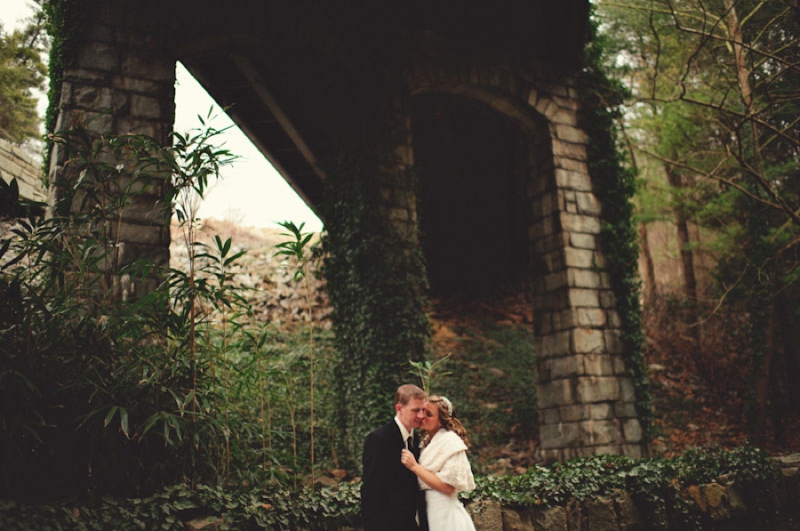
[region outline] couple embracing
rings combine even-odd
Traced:
[[[456,417],[452,403],[446,397],[434,396],[427,397],[425,392],[415,385],[407,384],[399,387],[394,398],[395,419],[373,431],[365,439],[363,454],[363,475],[361,491],[361,506],[365,531],[476,531],[472,521],[458,497],[458,492],[471,490],[475,487],[472,471],[466,454],[468,442],[466,430]]]

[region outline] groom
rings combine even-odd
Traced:
[[[416,476],[403,466],[400,459],[402,449],[407,447],[419,458],[418,436],[414,432],[424,418],[426,395],[424,391],[415,385],[407,384],[399,387],[394,397],[395,418],[388,423],[372,431],[365,440],[363,452],[363,475],[361,491],[361,503],[364,531],[414,531],[427,529],[424,514],[417,514],[424,506],[418,508],[419,490]]]

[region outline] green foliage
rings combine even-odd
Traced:
[[[578,459],[547,467],[536,465],[520,476],[485,476],[476,478],[477,488],[460,496],[467,502],[495,501],[507,506],[536,508],[564,505],[572,499],[589,500],[599,497],[616,498],[623,489],[632,497],[648,529],[697,529],[712,528],[710,518],[700,512],[686,492],[690,486],[704,484],[721,478],[745,492],[753,494],[767,489],[779,479],[777,470],[763,451],[748,446],[731,450],[695,450],[673,460],[651,459],[635,460],[618,456],[600,456]],[[183,529],[183,522],[198,516],[219,517],[224,529],[322,530],[360,525],[360,482],[340,484],[331,488],[288,488],[278,485],[252,489],[198,485],[193,490],[183,485],[168,486],[147,497],[128,499],[103,498],[92,503],[70,502],[36,505],[0,502],[0,527],[20,530],[77,529]]]
[[[585,500],[600,497],[615,498],[622,489],[629,493],[638,507],[648,529],[665,529],[671,524],[673,528],[686,529],[702,528],[708,524],[686,494],[686,487],[708,483],[725,476],[739,488],[753,491],[764,488],[778,480],[778,472],[764,451],[750,447],[743,447],[732,450],[694,450],[674,459],[644,459],[636,460],[619,456],[600,456],[576,459],[548,467],[536,466],[529,468],[525,474],[517,476],[489,476],[478,478],[476,490],[461,496],[468,501],[491,500],[511,506],[528,507],[563,505],[571,499]]]
[[[796,348],[778,348],[797,326],[797,257],[800,238],[800,199],[798,154],[800,150],[800,100],[796,88],[800,81],[797,12],[796,3],[783,1],[765,2],[745,0],[718,2],[655,0],[646,4],[625,1],[599,4],[598,11],[603,14],[604,35],[613,48],[608,62],[632,93],[624,115],[632,152],[636,151],[654,176],[669,174],[681,185],[669,189],[669,198],[663,202],[697,226],[701,235],[684,250],[701,249],[705,264],[712,263],[712,279],[698,296],[717,298],[716,308],[725,305],[749,316],[752,395],[749,412],[752,437],[763,436],[769,402],[789,401],[782,389],[791,389],[798,376]]]
[[[49,76],[48,106],[45,117],[45,130],[48,135],[56,132],[56,122],[58,117],[61,95],[64,70],[74,64],[76,41],[84,26],[86,5],[86,0],[47,0],[41,5],[47,31],[51,39],[50,46],[50,57],[48,62]],[[46,170],[49,166],[50,151],[49,146],[46,150],[42,168]]]
[[[293,258],[295,260],[297,267],[294,274],[295,281],[305,278],[307,274],[306,267],[311,255],[311,251],[309,251],[309,244],[313,236],[313,233],[302,233],[305,223],[301,223],[299,227],[292,222],[286,221],[278,224],[289,232],[282,234],[292,239],[282,242],[276,245],[277,250],[276,255],[280,255]]]
[[[470,318],[461,326],[455,327],[453,331],[461,337],[458,345],[454,346],[452,355],[447,358],[447,373],[440,371],[431,387],[433,393],[444,392],[455,403],[458,414],[468,431],[473,450],[487,443],[500,443],[505,444],[514,439],[533,439],[538,432],[538,418],[535,371],[530,362],[531,356],[535,349],[534,335],[531,328],[497,324],[479,318],[473,322]]]
[[[42,89],[47,69],[41,58],[43,47],[41,40],[42,29],[39,23],[28,24],[23,30],[16,30],[10,33],[4,33],[0,24],[0,137],[15,143],[20,143],[29,139],[36,139],[40,137],[39,120],[36,107],[37,103],[32,91]]]
[[[135,136],[96,138],[80,128],[53,136],[70,159],[50,219],[21,219],[13,238],[0,243],[0,444],[0,496],[24,500],[103,492],[125,496],[145,493],[161,485],[180,481],[231,484],[264,484],[300,474],[307,465],[291,455],[307,455],[306,420],[309,404],[309,353],[306,333],[303,340],[268,325],[254,324],[241,289],[231,283],[231,267],[245,252],[217,236],[209,246],[193,237],[196,221],[191,205],[193,194],[201,194],[230,154],[213,146],[215,131],[207,129],[178,136],[171,150],[160,149],[152,139]],[[165,222],[171,209],[178,211],[190,251],[191,271],[164,270],[140,260],[125,261],[117,237],[121,212],[153,190],[163,190],[166,178],[172,192],[163,213],[152,213]],[[152,282],[155,288],[141,297],[120,297],[120,278],[135,284]],[[3,204],[20,213],[13,184],[2,183]],[[321,332],[312,338],[323,359],[330,359],[330,335]],[[323,434],[332,439],[330,423],[323,423]],[[333,460],[332,452],[321,452],[324,459]],[[317,385],[333,387],[322,378]]]
[[[276,255],[283,256],[294,260],[295,272],[293,276],[295,281],[303,280],[303,285],[307,312],[311,315],[311,304],[309,292],[308,277],[309,261],[313,253],[309,249],[313,234],[302,232],[304,223],[298,226],[291,222],[287,221],[278,224],[288,231],[282,235],[291,238],[274,246],[277,250]],[[314,338],[313,330],[315,321],[311,318],[309,329],[309,367],[308,371],[309,377],[309,417],[310,449],[311,482],[314,483],[315,479],[315,407]],[[297,460],[296,447],[296,434],[295,425],[293,421],[293,432],[295,436],[293,447],[295,451],[294,459]]]
[[[315,489],[311,488],[289,489],[282,487],[255,490],[214,487],[199,485],[193,490],[183,485],[168,486],[147,497],[120,500],[107,497],[93,504],[64,503],[41,506],[24,505],[13,502],[0,502],[0,526],[4,529],[48,531],[57,529],[138,531],[142,529],[184,530],[184,522],[196,516],[216,518],[223,530],[253,529],[280,530],[298,529],[321,530],[351,525],[358,521],[360,509],[357,485],[343,484],[333,488]]]
[[[327,185],[322,211],[327,233],[322,241],[325,258],[323,271],[333,309],[332,315],[339,358],[336,369],[338,421],[347,466],[355,466],[365,437],[369,430],[385,422],[392,412],[391,398],[407,371],[409,360],[422,359],[428,352],[429,324],[425,310],[425,273],[419,249],[405,249],[396,231],[379,211],[380,202],[376,180],[365,173],[357,162],[344,156],[326,169]]]
[[[609,79],[603,67],[603,60],[606,44],[602,36],[594,34],[586,47],[583,67],[578,85],[583,112],[581,124],[589,139],[587,149],[589,172],[593,180],[595,193],[603,206],[602,245],[621,323],[620,337],[626,366],[633,380],[636,396],[636,405],[646,442],[651,435],[650,422],[652,414],[652,400],[645,364],[641,308],[639,303],[640,285],[637,262],[639,253],[632,201],[636,189],[635,172],[626,165],[618,143],[616,123],[620,116],[620,106],[628,92],[622,85]]]
[[[428,395],[439,394],[439,380],[450,375],[451,373],[444,371],[443,368],[451,357],[451,353],[448,354],[434,361],[427,360],[421,361],[410,361],[409,364],[421,382],[420,386]]]

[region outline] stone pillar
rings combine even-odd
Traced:
[[[175,59],[168,50],[164,34],[153,29],[158,18],[146,3],[92,2],[85,5],[85,20],[64,74],[55,133],[83,126],[94,139],[131,133],[150,136],[162,145],[169,145],[174,118]],[[115,242],[117,268],[141,259],[151,260],[160,265],[168,266],[170,237],[169,224],[171,213],[163,204],[167,183],[166,175],[151,175],[152,180],[122,210],[119,223],[113,225],[110,236]],[[57,144],[52,148],[48,172],[51,189],[51,201],[65,196],[64,191],[75,179],[74,164],[67,164],[68,151]],[[130,279],[116,278],[114,282],[115,295],[124,298],[152,291],[159,279],[153,278],[132,285]],[[98,162],[114,165],[118,163],[110,153],[103,153]],[[121,181],[132,178],[123,172],[117,177]],[[118,182],[114,189],[121,190],[127,182]],[[73,211],[79,207],[73,202]]]
[[[406,67],[406,81],[412,94],[439,93],[471,99],[484,104],[519,125],[529,137],[527,228],[532,268],[532,290],[536,348],[537,386],[541,447],[547,462],[604,453],[640,456],[642,435],[635,407],[633,382],[624,364],[619,336],[621,325],[599,241],[602,211],[593,189],[587,166],[586,138],[578,122],[579,105],[574,76],[562,69],[533,63],[528,70],[480,61],[456,67],[457,62],[428,60]]]
[[[413,169],[414,161],[411,122],[407,99],[402,96],[395,94],[389,97],[380,115],[382,119],[371,137],[377,165],[378,178],[380,179],[381,208],[393,227],[401,244],[409,252],[417,247],[419,243],[417,218],[415,174]]]
[[[541,448],[546,461],[563,460],[587,455],[606,454],[641,456],[641,431],[635,407],[634,387],[623,360],[619,336],[620,322],[600,246],[601,206],[592,192],[592,185],[586,163],[586,141],[583,131],[577,127],[577,100],[573,89],[564,83],[548,87],[547,114],[550,121],[550,136],[532,150],[531,168],[538,177],[532,179],[529,191],[533,214],[529,230],[534,268],[534,329],[536,338],[537,374]],[[534,97],[543,100],[540,93]]]
[[[424,277],[424,268],[418,255],[420,242],[417,209],[417,192],[409,102],[399,83],[386,82],[379,90],[383,97],[379,99],[375,115],[370,118],[371,126],[365,128],[364,141],[366,157],[366,167],[373,171],[379,185],[379,207],[384,218],[388,220],[392,230],[389,236],[393,241],[388,248],[399,255],[405,271],[419,271],[419,278],[411,277],[405,280],[408,284],[408,289],[415,294],[425,296],[426,281]]]

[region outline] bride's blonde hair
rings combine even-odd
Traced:
[[[432,395],[428,398],[428,402],[436,404],[439,413],[439,417],[442,428],[455,432],[463,441],[469,447],[469,442],[466,429],[462,424],[458,418],[456,418],[455,409],[451,401],[445,397],[436,395]]]

